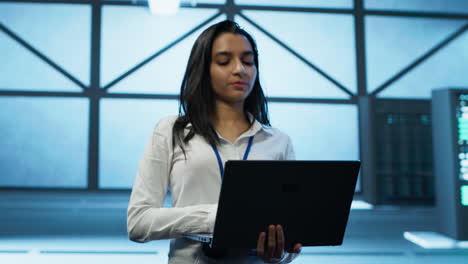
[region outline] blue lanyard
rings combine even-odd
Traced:
[[[217,148],[215,145],[212,145],[212,148],[217,158],[218,163],[220,171],[221,178],[223,178],[224,170],[224,168],[221,157]],[[251,136],[249,139],[247,147],[243,157],[243,160],[247,160],[249,154],[253,141],[254,136]]]

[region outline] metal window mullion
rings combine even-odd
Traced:
[[[358,95],[367,95],[367,84],[366,67],[365,40],[365,30],[364,13],[362,0],[356,0],[355,3],[356,12],[354,16],[355,30],[355,36],[356,58],[357,79]]]
[[[362,162],[361,169],[361,174],[360,189],[365,200],[372,203],[375,203],[375,186],[374,145],[374,127],[372,115],[374,106],[373,102],[374,100],[368,96],[367,87],[365,39],[365,13],[363,0],[354,0],[354,4],[355,12],[354,16],[355,28],[356,65],[357,72],[358,101],[358,120],[359,128],[358,132],[359,146],[359,155]]]
[[[87,93],[89,97],[89,111],[88,162],[88,190],[98,190],[99,174],[98,176],[99,168],[99,134],[100,94],[100,61],[101,39],[101,25],[102,5],[100,1],[93,1],[92,5],[91,38],[91,47],[90,88]]]

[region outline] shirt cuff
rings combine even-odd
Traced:
[[[218,205],[216,204],[215,204],[211,206],[210,207],[208,210],[208,214],[206,219],[206,223],[207,229],[211,235],[214,231],[214,226],[216,218],[217,210]]]
[[[284,257],[280,263],[290,263],[300,254],[296,253],[286,253]]]

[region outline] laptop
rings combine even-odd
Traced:
[[[304,246],[328,246],[341,245],[343,240],[355,189],[361,161],[291,161],[231,160],[226,162],[214,229],[213,236],[193,235],[185,237],[206,243],[212,248],[240,248],[251,249],[256,248],[259,232],[266,231],[269,224],[281,224],[284,230],[286,247],[291,247],[296,243],[300,243]]]

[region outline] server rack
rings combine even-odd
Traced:
[[[440,90],[434,90],[432,94],[432,100],[434,163],[434,168],[436,183],[436,205],[439,222],[439,231],[457,240],[468,240],[468,89],[442,89]]]
[[[364,132],[368,132],[366,137],[362,138],[366,144],[367,164],[363,164],[363,170],[367,170],[367,174],[371,173],[375,176],[363,178],[364,200],[374,204],[411,205],[434,205],[434,182],[432,154],[431,117],[431,100],[387,99],[368,98],[361,102],[361,107],[367,106],[368,110],[373,109],[367,113],[370,122],[367,128],[360,128]]]

